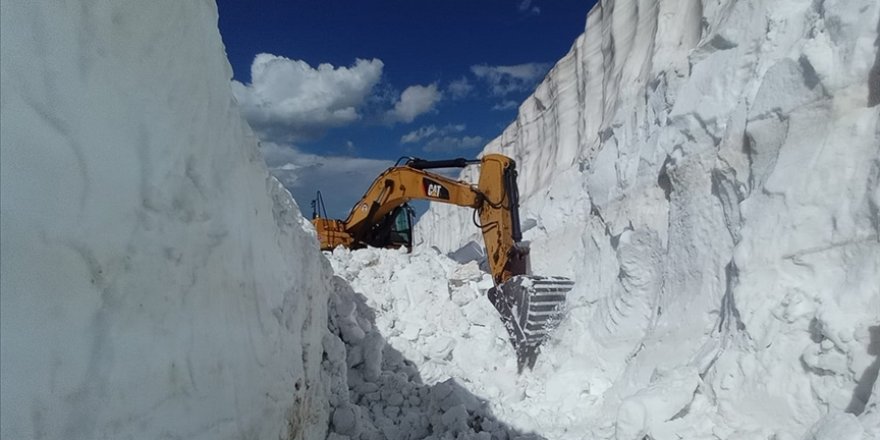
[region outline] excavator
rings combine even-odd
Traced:
[[[320,192],[312,204],[313,211],[312,220],[322,250],[332,250],[339,246],[354,249],[366,247],[407,248],[412,250],[414,212],[407,202],[420,199],[474,208],[474,223],[482,232],[488,263],[495,285],[488,292],[487,297],[499,313],[517,356],[518,372],[534,367],[540,346],[548,337],[550,332],[561,319],[566,295],[573,288],[573,281],[563,277],[548,277],[529,275],[528,246],[522,240],[520,223],[516,163],[510,158],[500,154],[486,154],[480,159],[427,160],[405,157],[377,177],[363,196],[354,206],[345,220],[327,218]],[[472,165],[481,166],[477,185],[452,179],[426,170],[445,168],[463,168]]]

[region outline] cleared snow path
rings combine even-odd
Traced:
[[[397,251],[366,249],[353,252],[339,249],[329,258],[339,274],[333,280],[330,308],[330,332],[324,339],[325,361],[324,368],[330,377],[329,392],[332,410],[330,439],[485,439],[538,440],[544,437],[528,432],[529,424],[521,426],[496,418],[495,411],[505,407],[487,403],[506,397],[522,402],[524,395],[508,395],[517,387],[515,357],[506,340],[506,333],[488,300],[480,300],[479,288],[492,282],[473,265],[461,266],[432,252],[409,255]],[[499,380],[493,383],[490,379],[493,375]]]

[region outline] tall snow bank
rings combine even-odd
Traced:
[[[519,165],[525,239],[532,241],[532,266],[537,274],[572,276],[579,284],[568,300],[569,318],[562,325],[559,339],[546,347],[558,369],[572,368],[607,379],[607,386],[590,388],[601,400],[594,412],[593,437],[622,439],[683,437],[762,438],[831,438],[851,432],[853,437],[876,438],[880,432],[877,408],[877,326],[880,321],[880,129],[878,35],[880,4],[872,0],[832,1],[608,1],[601,2],[588,14],[586,31],[521,107],[517,120],[484,150],[512,156]],[[449,253],[478,238],[466,210],[434,205],[417,226],[424,243]]]
[[[321,376],[322,338],[326,331],[328,270],[288,193],[265,171],[253,136],[231,102],[230,71],[218,31],[216,7],[209,2],[171,1],[76,2],[1,2],[0,151],[2,242],[0,249],[1,437],[5,439],[46,438],[319,438],[326,432],[328,404]]]

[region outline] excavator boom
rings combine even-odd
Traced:
[[[313,220],[322,250],[329,250],[342,246],[355,249],[368,246],[385,247],[412,246],[412,211],[406,203],[412,200],[427,200],[473,208],[479,218],[474,221],[482,232],[489,266],[495,285],[487,296],[501,316],[517,355],[519,372],[526,366],[533,368],[541,344],[561,317],[566,294],[574,286],[570,279],[558,277],[541,277],[528,275],[528,248],[521,240],[516,164],[511,158],[498,154],[487,154],[479,160],[456,159],[437,161],[410,159],[403,165],[391,167],[378,176],[361,199],[354,206],[345,220],[335,220],[313,214]],[[479,163],[480,175],[477,185],[451,179],[426,170],[437,168],[462,167]]]

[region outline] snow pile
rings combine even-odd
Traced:
[[[0,436],[5,439],[54,438],[88,439],[109,438],[323,438],[327,429],[329,409],[321,367],[330,271],[289,196],[265,170],[254,139],[231,99],[230,71],[217,28],[217,10],[211,3],[167,0],[107,2],[2,2],[0,85],[0,158],[2,238],[0,250],[0,317],[2,388]]]
[[[472,337],[477,341],[489,340],[499,352],[506,343],[492,333],[504,330],[500,322],[480,306],[491,305],[473,301],[476,297],[472,279],[487,276],[471,265],[448,281],[447,271],[458,265],[432,252],[428,259],[395,251],[369,249],[352,252],[338,248],[330,257],[338,276],[334,278],[330,309],[330,333],[325,336],[325,368],[332,378],[328,390],[332,410],[330,439],[427,439],[528,440],[541,438],[533,434],[524,434],[496,420],[486,401],[475,396],[453,379],[442,373],[444,367],[458,364],[462,342]],[[471,327],[457,306],[471,304],[465,308],[474,320],[485,323],[486,327]],[[450,302],[448,282],[461,286],[455,299]],[[426,315],[441,316],[446,327],[441,329]],[[515,362],[507,367],[515,372]]]
[[[425,383],[433,385],[454,381],[481,401],[485,401],[489,412],[497,417],[497,421],[524,432],[534,432],[547,438],[582,438],[596,422],[594,418],[586,417],[600,400],[596,393],[608,388],[609,380],[593,365],[577,360],[593,348],[569,344],[561,347],[559,339],[551,341],[539,358],[535,370],[517,375],[516,356],[496,311],[486,297],[486,290],[493,285],[490,275],[480,270],[475,262],[461,265],[431,249],[422,249],[410,254],[391,250],[367,249],[350,252],[338,248],[329,258],[338,276],[350,282],[352,288],[364,297],[362,308],[373,311],[374,328],[385,337],[388,345],[414,365]],[[568,326],[558,332],[569,333],[574,330]]]
[[[570,276],[579,283],[568,299],[568,316],[530,379],[548,391],[557,377],[579,377],[562,388],[566,409],[530,420],[514,405],[508,410],[494,408],[499,417],[553,438],[815,438],[875,438],[880,436],[880,393],[877,380],[880,333],[880,62],[877,57],[880,4],[873,0],[831,1],[631,1],[604,1],[589,13],[585,32],[520,109],[519,118],[485,149],[514,157],[519,167],[524,237],[531,242],[534,274]],[[451,253],[479,239],[467,209],[434,205],[417,226],[424,245]],[[469,378],[472,372],[446,368],[441,376]],[[473,379],[473,391],[479,395],[483,379]]]

